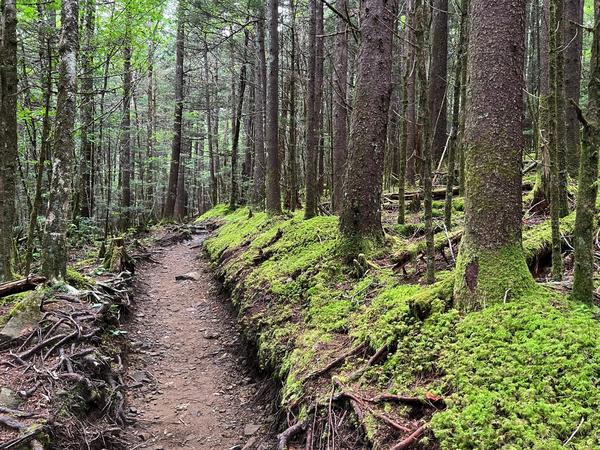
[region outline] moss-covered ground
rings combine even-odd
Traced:
[[[462,315],[453,306],[453,271],[438,272],[435,285],[406,284],[394,266],[392,256],[408,251],[414,258],[423,244],[406,239],[407,229],[400,227],[385,249],[363,256],[371,263],[361,272],[342,258],[336,216],[323,216],[305,221],[299,213],[275,218],[243,208],[233,211],[219,205],[198,220],[218,220],[222,224],[204,246],[216,269],[231,292],[248,336],[257,343],[260,363],[274,372],[283,382],[282,406],[300,411],[316,399],[326,402],[334,385],[331,378],[366,397],[384,393],[424,398],[431,396],[444,398],[445,407],[414,408],[396,403],[379,404],[380,411],[410,429],[427,420],[430,430],[415,448],[470,449],[600,449],[600,328],[597,309],[570,302],[566,297],[537,285],[512,297],[497,299],[481,311]],[[377,448],[387,448],[399,434],[385,433],[386,424],[367,411],[364,424],[368,436]],[[547,223],[525,230],[525,253],[530,256],[548,243]],[[318,378],[310,376],[352,348],[363,344],[369,349],[347,358]],[[385,357],[369,365],[368,359],[379,349],[386,349]],[[435,237],[440,244],[449,237],[442,231]],[[562,220],[566,231],[572,224],[570,215]],[[456,199],[455,210],[460,213],[462,199]]]

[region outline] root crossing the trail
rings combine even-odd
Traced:
[[[128,403],[131,415],[137,418],[130,431],[131,448],[220,450],[233,448],[240,449],[270,449],[274,440],[271,430],[275,428],[275,416],[271,413],[273,397],[269,382],[258,377],[253,368],[253,358],[236,329],[235,320],[227,299],[220,295],[218,283],[212,278],[207,261],[202,257],[199,245],[204,236],[197,236],[194,240],[166,247],[155,263],[143,265],[136,276],[137,288],[134,313],[128,328],[131,349],[128,361]]]

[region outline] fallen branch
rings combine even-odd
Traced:
[[[3,283],[0,284],[0,297],[3,297],[35,289],[38,286],[46,281],[46,278],[39,276],[31,275],[26,278],[14,281]]]
[[[4,415],[0,415],[0,424],[1,424],[13,429],[20,430],[27,428],[27,425],[9,416]]]

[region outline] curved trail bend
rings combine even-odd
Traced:
[[[128,359],[127,383],[129,412],[137,419],[129,431],[130,448],[146,448],[156,450],[194,449],[201,450],[255,449],[268,450],[274,441],[270,433],[275,421],[269,401],[271,397],[268,381],[257,378],[252,368],[251,353],[245,353],[245,346],[235,326],[235,320],[227,299],[219,294],[219,289],[199,248],[203,236],[196,236],[195,240],[165,248],[157,258],[158,264],[144,264],[137,270],[135,311],[128,327],[131,350]],[[176,281],[175,277],[192,271],[195,280]]]

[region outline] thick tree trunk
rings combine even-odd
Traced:
[[[70,181],[72,174],[72,163],[71,159],[74,152],[74,128],[76,108],[77,74],[76,66],[78,42],[78,0],[63,0],[61,4],[61,20],[62,28],[59,46],[60,61],[59,66],[59,77],[55,132],[52,159],[53,172],[44,237],[42,268],[43,273],[49,280],[62,280],[66,277],[67,259],[67,241],[66,237],[70,215]]]
[[[597,210],[596,206],[598,191],[598,171],[600,144],[600,0],[595,0],[595,23],[591,57],[590,80],[588,86],[589,103],[587,117],[581,119],[584,123],[584,128],[580,162],[576,217],[573,243],[575,252],[573,289],[572,296],[575,300],[591,304],[593,299],[594,285],[594,220]]]
[[[466,108],[465,143],[466,188],[465,203],[465,227],[457,263],[455,286],[455,305],[462,310],[475,310],[495,302],[500,302],[508,296],[517,296],[534,284],[523,255],[521,229],[522,216],[521,164],[524,145],[523,130],[523,82],[525,19],[525,0],[499,0],[492,2],[485,0],[471,0],[468,71],[469,84]]]
[[[348,57],[348,47],[347,22],[341,18],[337,18],[333,73],[333,103],[332,107],[333,111],[333,184],[332,207],[335,212],[339,214],[342,207],[344,180],[348,148],[348,115],[347,111]],[[348,0],[338,0],[337,5],[338,11],[345,15],[348,8]]]
[[[260,8],[261,13],[257,25],[257,75],[256,92],[255,127],[254,131],[255,135],[255,149],[256,147],[253,180],[252,203],[261,209],[264,207],[265,198],[266,166],[265,143],[265,122],[266,100],[266,74],[267,70],[266,66],[265,47],[265,21],[264,8]]]
[[[0,282],[12,279],[13,275],[12,262],[13,240],[13,230],[16,212],[15,206],[16,194],[16,170],[18,154],[17,127],[17,13],[15,0],[5,0],[2,4],[0,38],[0,160]]]
[[[447,140],[447,84],[448,36],[448,0],[435,0],[433,3],[431,36],[431,58],[428,93],[429,106],[432,129],[432,162],[436,162],[440,160],[444,151]]]
[[[180,3],[179,8],[176,44],[176,63],[175,86],[175,104],[173,128],[173,134],[169,178],[167,188],[167,194],[163,216],[167,218],[173,217],[177,192],[180,158],[182,143],[183,92],[184,74],[183,70],[184,58],[184,23],[181,10],[182,7]]]
[[[415,12],[415,0],[407,0],[407,25],[405,29],[406,43],[407,52],[406,56],[408,75],[405,80],[406,88],[406,99],[405,120],[407,128],[406,133],[406,157],[407,161],[406,174],[406,181],[408,185],[415,186],[416,182],[417,137],[417,133],[416,90],[416,41],[415,32],[416,21]]]
[[[361,42],[358,60],[358,75],[353,112],[343,207],[340,217],[340,229],[344,236],[351,239],[360,239],[364,238],[382,241],[384,236],[381,221],[381,198],[384,152],[387,133],[388,113],[391,92],[392,46],[394,22],[398,4],[396,0],[365,0],[361,5],[360,11],[361,21]]]
[[[269,0],[268,4],[269,18],[268,16],[269,42],[269,58],[267,82],[266,103],[267,117],[266,132],[266,209],[268,213],[276,215],[281,213],[280,172],[280,162],[278,144],[279,122],[278,117],[279,107],[279,41],[278,20],[279,14],[278,10],[279,4],[279,0]]]

